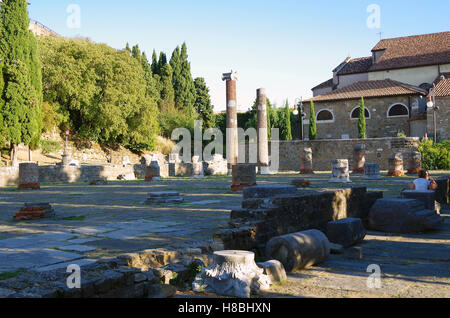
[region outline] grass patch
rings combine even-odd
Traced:
[[[86,217],[87,216],[70,216],[72,217],[67,217],[62,219],[62,220],[69,221],[84,221]]]
[[[22,274],[26,272],[26,270],[22,269],[20,269],[14,272],[10,272],[0,273],[0,281],[6,280],[17,277]]]

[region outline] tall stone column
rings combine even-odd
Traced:
[[[226,149],[227,153],[228,169],[228,174],[231,175],[232,171],[232,166],[238,164],[238,132],[237,111],[236,82],[238,77],[236,72],[230,71],[232,72],[223,74],[223,81],[226,81],[226,96],[227,116]]]
[[[269,167],[268,135],[267,112],[267,105],[265,89],[261,88],[257,90],[257,120],[258,142],[258,170],[260,174],[270,174]]]

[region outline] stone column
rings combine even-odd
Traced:
[[[236,72],[224,73],[222,80],[226,81],[226,95],[227,117],[227,121],[226,146],[228,165],[228,173],[231,174],[233,165],[237,164],[238,160],[238,132],[237,111],[236,82],[238,78]]]
[[[270,174],[269,167],[268,135],[267,114],[267,105],[265,89],[261,88],[257,90],[257,120],[258,142],[258,169],[259,173],[265,175]]]
[[[403,156],[402,153],[395,153],[393,158],[389,158],[389,166],[388,177],[400,177],[405,176],[403,165],[404,164],[403,160]]]
[[[256,164],[237,164],[232,167],[232,182],[231,191],[241,191],[246,187],[253,186],[257,186],[256,179]]]
[[[372,179],[376,180],[377,179],[381,179],[380,171],[380,167],[378,164],[374,163],[366,163],[364,167],[364,177],[362,178],[370,180]]]
[[[329,182],[336,183],[351,183],[349,172],[349,163],[347,159],[338,159],[332,161],[332,177]]]
[[[419,172],[422,168],[422,154],[419,152],[413,152],[411,153],[410,153],[408,161],[408,169],[407,173],[410,174],[418,174]]]
[[[35,163],[20,163],[19,166],[19,183],[18,188],[22,190],[33,189],[38,190],[36,189],[40,189],[39,174],[39,166]]]
[[[300,162],[300,174],[313,174],[313,157],[312,148],[304,148],[302,154]]]
[[[161,180],[160,173],[160,167],[157,161],[152,161],[149,166],[146,167],[145,181],[147,182],[154,181],[159,181]]]
[[[356,174],[361,174],[364,172],[365,160],[365,146],[361,144],[357,144],[359,145],[355,145],[353,153],[353,173]]]
[[[203,162],[199,161],[199,156],[194,156],[192,159],[193,170],[193,174],[192,177],[198,179],[203,179],[205,178],[204,173],[204,167]]]

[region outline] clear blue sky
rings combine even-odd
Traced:
[[[138,44],[150,57],[153,50],[165,51],[169,59],[174,48],[186,41],[194,77],[204,77],[211,91],[212,100],[216,111],[225,110],[225,86],[221,79],[221,74],[232,69],[238,71],[240,78],[238,85],[238,103],[240,110],[246,110],[256,97],[256,88],[266,87],[268,97],[280,107],[287,97],[291,104],[300,96],[311,97],[311,88],[331,77],[331,70],[349,55],[353,57],[369,56],[372,48],[379,40],[379,31],[385,38],[446,31],[450,31],[450,1],[445,0],[347,0],[343,1],[327,0],[302,1],[286,0],[131,0],[127,1],[109,0],[30,0],[30,18],[36,19],[65,37],[79,36],[88,37],[96,42],[106,43],[115,48],[124,48],[127,41],[131,45]],[[71,4],[78,4],[81,10],[81,29],[70,29],[67,25],[67,7]],[[381,29],[369,29],[366,22],[370,14],[366,10],[371,3],[381,7]]]

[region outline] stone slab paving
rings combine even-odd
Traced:
[[[56,268],[63,268],[70,264],[87,264],[98,258],[109,258],[119,254],[163,247],[191,247],[210,240],[214,232],[228,225],[230,210],[240,208],[242,201],[242,193],[234,193],[230,191],[231,178],[224,176],[215,176],[202,180],[183,178],[171,178],[158,182],[146,183],[141,181],[111,182],[107,185],[88,188],[85,183],[63,184],[43,184],[41,191],[22,191],[12,187],[0,188],[0,272],[14,272],[20,269],[41,271]],[[449,217],[445,214],[446,222],[442,230],[427,234],[397,236],[370,232],[362,246],[365,255],[363,260],[352,260],[343,255],[332,255],[328,261],[320,266],[297,274],[290,274],[288,283],[274,287],[266,297],[432,297],[437,294],[449,297],[450,283],[449,257],[450,230]],[[401,192],[415,177],[399,178],[385,178],[381,180],[363,180],[361,176],[352,176],[353,186],[366,186],[371,190],[383,191],[386,197],[399,197]],[[13,215],[26,202],[51,202],[57,217],[38,221],[12,222]],[[185,202],[171,205],[163,204],[151,206],[144,205],[148,193],[155,191],[177,191],[185,198]],[[369,290],[365,287],[368,275],[366,267],[371,264],[379,264],[383,274],[383,290]],[[348,185],[329,185],[330,173],[301,176],[312,183],[309,190],[340,187],[344,188]],[[267,176],[258,176],[258,184],[288,184],[299,177],[296,173]]]

